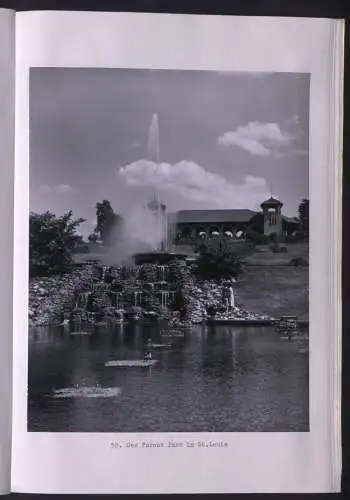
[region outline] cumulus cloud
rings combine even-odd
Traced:
[[[239,183],[233,183],[223,176],[208,171],[193,161],[183,160],[175,164],[165,163],[157,164],[151,161],[142,159],[119,168],[118,173],[129,186],[151,187],[165,193],[169,193],[190,201],[204,204],[213,208],[244,208],[256,206],[269,193],[265,179],[259,177],[247,176]]]
[[[256,122],[251,122],[244,126],[237,127],[235,131],[229,131],[220,136],[218,140],[219,145],[224,147],[237,146],[247,151],[253,155],[268,156],[274,153],[274,148],[283,148],[290,145],[293,140],[293,136],[286,131],[282,131],[278,124],[274,123],[263,123],[255,121]]]
[[[70,185],[66,184],[61,184],[55,187],[55,189],[56,193],[61,194],[65,194],[69,193],[73,189]]]
[[[218,144],[222,147],[227,148],[236,146],[256,156],[271,156],[277,158],[283,158],[292,154],[300,154],[301,151],[305,155],[309,154],[306,150],[296,150],[292,147],[295,143],[303,134],[300,125],[299,117],[294,113],[291,118],[287,120],[284,128],[282,128],[276,123],[271,122],[267,123],[262,123],[257,121],[251,122],[246,125],[237,127],[234,131],[229,131],[225,133],[218,138]]]

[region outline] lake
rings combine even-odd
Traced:
[[[290,431],[305,432],[309,431],[309,362],[308,339],[296,339],[292,341],[281,339],[273,327],[199,326],[172,336],[153,325],[136,324],[97,329],[95,334],[88,336],[71,335],[61,327],[34,328],[29,330],[28,431],[39,432],[285,432]],[[171,348],[152,349],[152,357],[159,362],[153,367],[106,367],[104,363],[114,360],[132,360],[143,359],[148,339],[155,343],[171,344]],[[79,395],[74,386],[84,391]]]

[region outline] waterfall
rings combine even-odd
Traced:
[[[160,266],[159,267],[159,271],[160,271],[159,275],[160,281],[165,282],[166,280],[166,269],[164,265]]]
[[[134,294],[134,305],[135,307],[139,305],[141,305],[142,292],[138,291],[135,291]]]
[[[101,273],[101,281],[105,281],[106,274],[107,268],[107,266],[102,266]]]
[[[113,302],[116,309],[120,309],[120,298],[122,298],[122,293],[120,292],[113,292],[114,300]]]
[[[161,294],[161,305],[163,308],[167,308],[169,304],[169,295],[170,295],[169,291],[162,291]]]
[[[75,307],[80,308],[86,308],[86,307],[88,303],[89,296],[91,295],[91,292],[80,292],[82,293],[78,293],[77,298],[75,305]]]
[[[232,308],[236,307],[235,306],[235,299],[234,292],[232,287],[230,287],[229,290],[230,295],[229,296],[229,306]]]
[[[120,304],[119,297],[121,298],[123,297],[122,293],[118,292],[117,293],[116,299],[117,305],[118,310],[120,308]]]

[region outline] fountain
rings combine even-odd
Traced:
[[[160,201],[158,192],[155,192],[153,200],[148,203],[147,208],[153,220],[155,228],[155,238],[153,251],[134,254],[133,258],[136,265],[141,265],[147,263],[152,263],[164,266],[177,259],[185,259],[186,255],[178,254],[169,251],[168,238],[167,239],[168,227],[168,223],[166,209],[166,205]],[[149,128],[148,136],[147,155],[149,160],[155,163],[157,169],[160,163],[160,149],[159,126],[158,114],[153,114]]]
[[[152,161],[159,165],[160,161],[160,146],[159,131],[159,127],[158,114],[153,114],[149,128],[148,138],[147,151],[148,158]]]

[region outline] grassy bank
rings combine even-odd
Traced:
[[[296,315],[299,319],[308,320],[309,316],[309,301],[308,297],[309,277],[309,267],[277,266],[247,266],[245,273],[240,278],[239,283],[237,283],[237,300],[243,304],[247,309],[260,314],[266,314],[277,318],[283,315]]]

